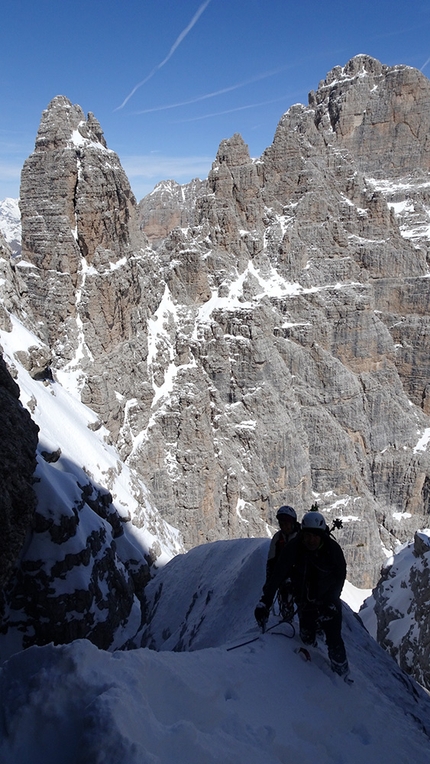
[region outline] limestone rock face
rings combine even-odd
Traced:
[[[87,304],[91,299],[91,282],[101,272],[101,281],[107,270],[122,271],[131,246],[131,230],[130,223],[136,204],[127,179],[116,154],[108,150],[99,124],[91,113],[86,120],[80,106],[73,106],[65,97],[57,96],[43,113],[36,141],[35,150],[25,162],[21,177],[22,258],[34,267],[28,271],[27,280],[31,286],[33,310],[43,319],[46,338],[51,343],[65,338],[63,323],[80,325],[87,317]],[[105,320],[112,325],[117,321],[123,334],[129,333],[129,308],[116,295],[127,290],[131,284],[127,281],[118,288],[113,282],[105,296],[105,302],[116,303],[117,317],[108,308]],[[137,301],[131,293],[127,301],[132,305]],[[87,277],[90,283],[89,290],[86,284]]]
[[[140,227],[153,247],[157,247],[174,228],[185,228],[196,225],[195,201],[205,192],[207,183],[196,178],[188,184],[182,186],[173,180],[163,181],[156,186],[152,192],[141,200],[138,205],[138,217]]]
[[[123,255],[130,242],[128,223],[136,202],[115,152],[108,150],[99,124],[90,112],[86,120],[80,106],[73,106],[65,97],[57,96],[43,113],[35,145],[35,150],[25,162],[22,174],[21,209],[24,247],[22,256],[29,259],[36,267],[51,268],[59,273],[68,272],[75,285],[82,255],[90,264],[98,247],[111,251],[114,263]],[[54,236],[54,231],[62,234],[60,239]]]
[[[359,56],[330,72],[306,105],[295,105],[281,117],[271,145],[254,161],[240,134],[222,141],[207,180],[182,187],[166,182],[140,203],[138,211],[116,156],[104,146],[100,126],[63,98],[54,99],[43,116],[35,151],[24,166],[22,186],[23,257],[32,267],[19,269],[26,306],[41,321],[39,334],[52,351],[52,374],[79,373],[81,399],[95,410],[125,460],[142,476],[163,516],[182,531],[188,547],[213,539],[271,534],[278,505],[292,503],[301,515],[316,499],[329,520],[341,514],[345,528],[337,535],[347,555],[349,580],[364,586],[374,585],[386,550],[424,526],[429,508],[430,463],[425,434],[430,426],[428,280],[430,208],[429,195],[429,80],[410,67],[387,67],[366,56]]]
[[[368,56],[361,55],[354,58],[344,67],[335,67],[320,84],[316,93],[310,92],[309,102],[315,109],[317,119],[330,126],[345,148],[350,152],[360,169],[374,178],[399,177],[406,175],[430,171],[430,82],[419,70],[403,65],[391,67],[385,66]]]
[[[43,113],[34,151],[24,164],[21,183],[22,259],[18,266],[24,277],[26,292],[32,295],[26,306],[36,322],[40,338],[54,351],[56,367],[77,373],[83,400],[101,414],[116,437],[122,416],[121,404],[130,394],[135,365],[143,362],[146,356],[146,326],[142,319],[147,309],[141,298],[141,289],[146,277],[140,257],[140,248],[146,241],[135,220],[136,202],[117,155],[107,148],[100,125],[92,113],[86,118],[79,106],[73,106],[65,97],[57,96]],[[150,262],[145,271],[150,274],[154,268]],[[106,374],[110,374],[110,384],[106,385]],[[144,382],[139,374],[138,387]]]
[[[36,450],[38,435],[38,428],[32,421],[28,412],[19,401],[19,388],[8,372],[2,356],[0,356],[0,430],[2,434],[0,441],[0,472],[2,489],[0,495],[0,590],[10,576],[19,556],[32,523],[36,506],[36,495],[33,489],[33,476],[36,465]]]
[[[31,323],[33,317],[30,304],[25,304],[25,297],[27,290],[27,284],[21,277],[20,261],[15,258],[9,244],[0,232],[0,330],[10,331],[11,322],[10,315],[12,314],[23,319],[27,315],[27,320]]]

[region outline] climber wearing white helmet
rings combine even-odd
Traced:
[[[341,547],[331,536],[323,515],[319,511],[311,510],[304,515],[301,525],[301,531],[283,549],[273,572],[263,587],[263,595],[255,610],[255,616],[258,623],[263,623],[268,616],[273,599],[278,588],[286,578],[291,578],[295,602],[297,606],[301,640],[308,645],[316,644],[317,631],[324,633],[332,670],[345,677],[349,670],[345,648],[341,633],[342,621],[342,609],[340,597],[346,576],[346,563]]]

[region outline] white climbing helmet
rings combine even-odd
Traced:
[[[313,510],[307,512],[304,516],[302,520],[301,526],[303,530],[308,530],[312,532],[326,532],[327,526],[324,517],[320,512]]]

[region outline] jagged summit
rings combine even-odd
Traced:
[[[90,111],[86,120],[83,111],[79,105],[73,105],[65,96],[59,95],[52,99],[47,108],[43,111],[36,139],[35,147],[36,151],[54,150],[64,148],[71,143],[79,146],[79,139],[99,143],[101,147],[106,148],[106,144],[100,124]]]
[[[56,96],[43,113],[37,137],[35,150],[27,159],[22,170],[20,200],[22,231],[22,258],[32,266],[28,274],[33,295],[33,312],[43,321],[47,314],[55,318],[54,325],[50,320],[42,333],[49,343],[60,339],[57,326],[76,319],[77,295],[83,282],[89,283],[87,267],[98,261],[100,268],[107,268],[128,256],[134,234],[132,223],[135,213],[136,201],[117,155],[107,149],[100,124],[91,112],[86,120],[83,111],[63,96]],[[95,313],[90,303],[88,311]]]
[[[358,54],[352,58],[343,66],[336,66],[328,72],[325,79],[319,83],[318,91],[340,80],[353,80],[356,76],[379,75],[388,71],[390,67],[381,63],[380,61],[366,54]]]
[[[218,149],[214,165],[224,164],[236,166],[250,163],[250,156],[248,147],[242,137],[239,133],[235,133],[230,139],[226,139],[221,142]]]
[[[402,64],[398,64],[391,66],[382,63],[378,60],[366,54],[357,54],[344,65],[337,65],[330,70],[324,79],[320,81],[317,91],[319,93],[332,86],[341,82],[348,83],[355,83],[357,78],[369,78],[377,80],[392,75],[397,72],[410,71],[417,80],[421,79],[428,80],[417,68]],[[314,95],[314,91],[311,91],[310,98]]]
[[[359,55],[350,60],[344,67],[335,66],[320,83],[318,89],[309,93],[309,105],[315,109],[316,121],[321,130],[331,129],[336,135],[341,147],[350,151],[361,170],[375,177],[398,177],[430,171],[430,81],[418,70],[405,65],[387,66],[366,55]]]
[[[157,248],[174,228],[186,228],[198,224],[198,217],[195,212],[196,199],[207,191],[207,181],[196,178],[186,184],[182,185],[173,180],[164,180],[157,184],[151,193],[146,196],[138,205],[138,215],[139,225],[152,246]]]

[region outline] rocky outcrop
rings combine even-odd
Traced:
[[[9,654],[33,645],[64,644],[77,639],[88,639],[102,649],[119,648],[132,644],[133,637],[143,623],[145,585],[149,579],[149,566],[138,547],[131,545],[124,533],[124,523],[112,505],[112,495],[88,483],[83,486],[74,486],[70,480],[68,501],[58,492],[39,492],[39,499],[26,549],[3,591],[3,609],[0,632],[0,657],[5,659]],[[43,481],[43,470],[39,471],[39,480]]]
[[[38,439],[38,428],[32,421],[28,412],[19,401],[19,388],[8,372],[2,356],[0,356],[0,430],[2,434],[0,442],[0,472],[2,489],[0,495],[0,588],[1,590],[9,578],[22,550],[24,543],[33,523],[36,504],[36,495],[33,488],[33,477],[36,465],[36,450]]]
[[[117,262],[125,253],[130,243],[129,222],[136,202],[115,152],[108,150],[99,123],[90,112],[86,120],[80,107],[72,105],[65,97],[57,96],[43,113],[33,152],[24,164],[21,180],[21,210],[24,247],[22,256],[29,259],[36,267],[68,274],[75,287],[83,256],[90,266],[97,249],[109,250],[113,263]]]
[[[130,315],[140,296],[136,274],[124,275],[126,262],[131,253],[132,221],[136,204],[127,179],[116,154],[108,150],[99,124],[91,113],[86,120],[80,106],[74,106],[65,98],[60,96],[55,98],[43,113],[34,151],[24,164],[21,181],[22,256],[33,268],[28,269],[27,282],[31,285],[33,310],[43,319],[44,338],[51,344],[66,339],[67,345],[61,352],[68,361],[77,344],[69,341],[69,335],[78,332],[82,322],[88,322],[94,327],[101,321],[100,334],[107,338],[112,330],[114,335],[109,347],[116,344],[118,330],[124,340],[130,333]],[[103,297],[91,312],[94,296],[93,283],[98,280],[97,291],[103,291]],[[98,355],[98,346],[92,347],[89,335],[86,339],[88,354]],[[105,352],[109,343],[105,340]]]
[[[19,266],[19,260],[14,257],[11,249],[8,243],[0,232],[0,330],[10,331],[11,323],[10,315],[12,314],[21,318],[25,316],[30,325],[33,317],[31,307],[29,303],[25,304],[25,295],[27,291],[27,283],[21,279],[21,269]]]
[[[428,610],[428,597],[430,582],[430,539],[428,531],[415,533],[414,541],[398,552],[382,572],[381,578],[372,593],[372,597],[364,603],[361,613],[364,619],[370,618],[375,621],[374,636],[382,647],[393,656],[403,670],[414,677],[424,687],[430,691],[430,673],[429,668],[430,646],[430,620]]]
[[[428,215],[428,106],[430,83],[421,73],[407,67],[387,67],[365,55],[334,69],[310,97],[309,106],[295,105],[280,119],[273,142],[258,160],[252,160],[240,134],[222,141],[207,181],[182,188],[167,182],[139,205],[140,225],[158,248],[153,250],[139,232],[132,194],[114,155],[105,148],[99,126],[64,98],[54,99],[43,116],[35,151],[24,166],[22,188],[23,256],[32,266],[25,271],[29,306],[42,322],[40,331],[53,353],[52,371],[81,373],[81,399],[95,410],[125,459],[143,478],[164,516],[184,534],[188,547],[213,539],[270,534],[279,503],[293,503],[301,515],[316,499],[329,519],[342,514],[345,527],[338,537],[346,551],[350,581],[366,586],[374,585],[386,550],[427,523],[430,465],[424,434],[429,427],[428,280],[429,239],[425,222]]]

